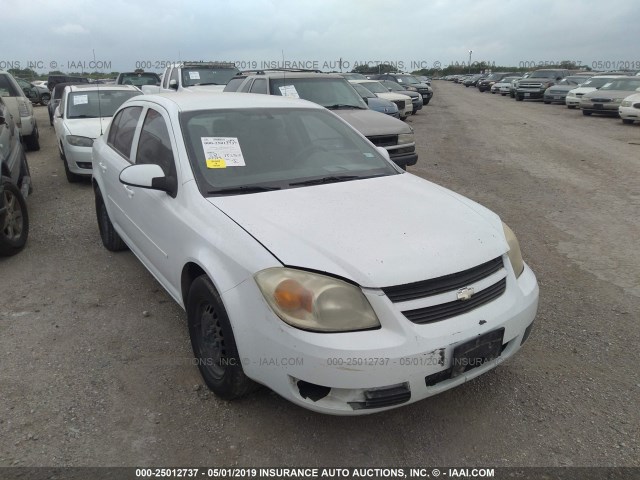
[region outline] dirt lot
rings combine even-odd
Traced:
[[[0,465],[97,465],[174,466],[179,465],[328,466],[474,465],[481,466],[640,466],[640,353],[640,125],[624,126],[616,119],[585,116],[564,107],[517,101],[445,82],[434,82],[435,100],[409,121],[415,128],[421,160],[410,171],[472,198],[496,211],[517,232],[525,258],[540,279],[541,301],[535,330],[522,352],[492,372],[444,394],[394,411],[358,418],[329,417],[300,409],[265,389],[232,404],[216,399],[206,390],[192,361],[184,314],[131,253],[111,254],[100,244],[90,184],[67,184],[45,108],[37,107],[43,150],[28,155],[36,192],[28,199],[32,231],[25,252],[0,262]]]

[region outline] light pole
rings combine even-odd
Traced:
[[[473,52],[472,50],[469,50],[469,73],[471,73],[471,56]]]

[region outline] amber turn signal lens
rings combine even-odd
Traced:
[[[312,293],[306,289],[297,281],[291,279],[287,279],[280,282],[276,288],[274,294],[274,299],[279,307],[286,311],[294,311],[299,309],[303,309],[309,312],[312,312]]]

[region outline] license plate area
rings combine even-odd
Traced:
[[[489,332],[454,348],[451,369],[451,378],[454,378],[499,357],[502,351],[504,333],[505,329],[500,327],[500,329]]]
[[[603,108],[603,104],[594,104],[594,109],[601,109]]]
[[[561,96],[554,96],[554,98],[553,96],[554,100],[560,100],[561,98]]]
[[[526,92],[528,93],[524,93],[525,98],[526,97],[530,97],[530,93]]]

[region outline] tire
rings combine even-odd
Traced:
[[[425,106],[429,104],[430,100],[429,98],[428,100],[424,101],[423,99],[423,106]]]
[[[491,94],[495,94],[496,92],[495,91],[491,91]]]
[[[506,93],[501,93],[501,96],[506,96]]]
[[[543,101],[545,105],[546,103],[547,105],[551,103],[550,101]]]
[[[2,183],[4,190],[2,194],[4,198],[3,203],[7,210],[3,215],[0,224],[0,256],[11,256],[20,252],[25,246],[27,241],[29,230],[29,220],[26,202],[18,187],[11,182],[8,177],[2,177]]]
[[[586,116],[591,116],[592,114],[592,112],[587,110],[582,110],[583,115]]]
[[[68,164],[67,159],[63,157],[63,160],[65,172],[66,177],[69,183],[77,183],[81,181],[83,177],[70,171],[69,168]]]
[[[51,98],[49,94],[44,94],[40,96],[41,100],[40,103],[45,106],[48,106],[49,103]]]
[[[229,400],[241,397],[256,389],[258,385],[246,376],[243,371],[231,324],[219,294],[212,282],[205,274],[194,280],[189,289],[186,305],[189,332],[194,355],[197,361],[200,372],[208,388],[221,398]]]
[[[117,252],[127,249],[127,246],[116,231],[110,219],[100,191],[97,187],[95,190],[95,204],[97,220],[101,239],[104,246],[108,251]]]
[[[633,124],[634,122],[634,120],[630,119],[622,119],[622,123],[625,124]]]
[[[400,120],[405,121],[407,118],[406,114],[405,116],[400,116]]]
[[[518,95],[515,96],[516,101],[523,101],[523,97],[522,97]]]
[[[39,137],[39,131],[37,125],[36,125],[34,130],[31,135],[24,137],[26,148],[30,151],[36,151],[40,150]]]
[[[574,109],[577,107],[574,105],[567,105],[567,108],[570,109]]]

